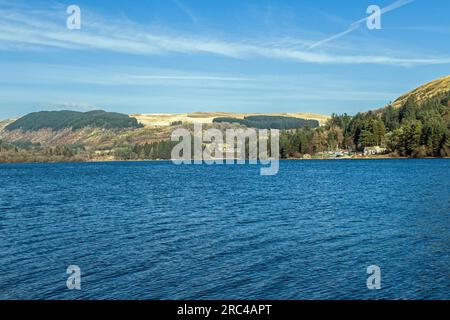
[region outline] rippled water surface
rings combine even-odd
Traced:
[[[217,166],[195,165],[176,166],[169,162],[56,164],[16,164],[0,165],[0,299],[352,299],[413,299],[450,299],[450,160],[282,161],[277,177],[260,176],[258,165]],[[82,291],[68,290],[66,286],[68,265],[78,265],[82,272]],[[379,265],[382,273],[382,290],[368,290],[366,286],[368,265]]]

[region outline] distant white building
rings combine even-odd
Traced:
[[[376,155],[385,154],[387,151],[387,149],[382,147],[376,146],[372,147],[365,147],[363,152],[364,156]]]

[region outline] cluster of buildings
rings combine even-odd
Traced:
[[[377,146],[372,147],[365,147],[362,153],[359,152],[357,153],[351,150],[342,149],[332,150],[325,151],[314,154],[314,157],[315,158],[352,158],[356,156],[373,156],[386,154],[388,151],[388,149],[383,147]],[[305,159],[312,159],[313,155],[309,154],[306,154],[302,156]]]

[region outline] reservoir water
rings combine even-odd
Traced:
[[[261,176],[258,165],[174,165],[170,162],[144,162],[49,164],[0,164],[0,299],[450,299],[450,159],[412,160],[282,161],[278,176]],[[375,264],[381,268],[381,290],[369,290],[366,285],[367,267]],[[78,265],[81,270],[81,290],[69,290],[66,285],[68,265]]]

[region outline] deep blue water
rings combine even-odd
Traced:
[[[282,161],[278,176],[260,176],[258,165],[217,166],[195,165],[176,166],[169,162],[54,164],[14,164],[0,165],[0,299],[381,299],[450,299],[450,159],[426,160]],[[366,267],[377,264],[381,269],[382,290],[367,290]],[[82,273],[81,291],[68,290],[66,269],[70,265],[79,265]]]

